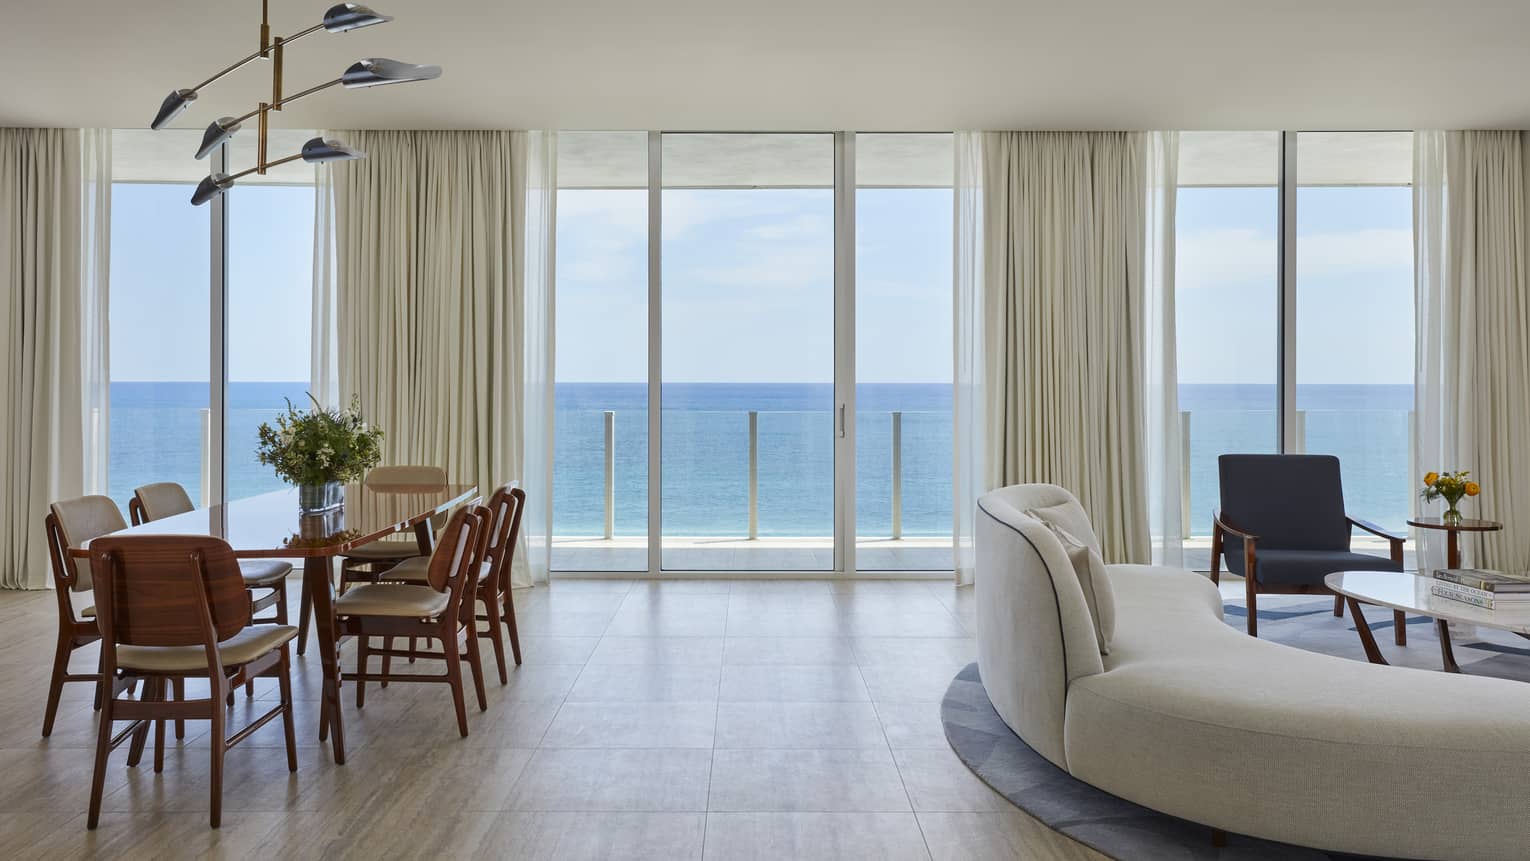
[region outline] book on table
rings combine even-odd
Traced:
[[[1431,594],[1491,609],[1497,606],[1530,604],[1530,577],[1483,569],[1441,569],[1433,572]]]
[[[1430,591],[1433,596],[1489,610],[1494,610],[1498,605],[1491,593],[1478,593],[1462,588],[1452,588],[1452,584],[1441,582],[1435,582],[1430,586]]]

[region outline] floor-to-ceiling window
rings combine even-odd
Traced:
[[[225,197],[228,226],[227,296],[227,374],[225,436],[226,499],[237,499],[286,487],[270,468],[256,461],[257,428],[285,409],[288,402],[301,409],[309,408],[315,195],[313,166],[298,161],[240,181]],[[274,157],[297,151],[313,132],[284,130],[272,133],[269,146]],[[253,162],[253,153],[236,147],[230,154],[231,166],[239,170]]]
[[[648,427],[647,338],[648,136],[645,132],[564,132],[559,135],[556,286],[557,291],[553,567],[560,570],[605,571],[645,571],[648,567]]]
[[[110,358],[108,494],[124,507],[136,487],[152,482],[175,481],[185,486],[194,500],[204,497],[208,482],[206,452],[210,449],[209,382],[210,365],[209,210],[188,204],[202,165],[190,159],[201,133],[120,131],[114,134],[109,287]]]
[[[857,134],[855,141],[855,191],[856,567],[862,571],[936,570],[949,566],[952,552],[953,206],[952,177],[952,134]]]
[[[1211,513],[1218,501],[1216,456],[1225,453],[1285,451],[1334,454],[1340,458],[1348,509],[1400,532],[1412,506],[1414,482],[1409,477],[1414,356],[1412,266],[1411,133],[1182,132],[1176,240],[1176,294],[1180,409],[1186,442],[1185,491],[1189,564],[1205,566]],[[1356,547],[1373,542],[1368,536],[1356,535]]]

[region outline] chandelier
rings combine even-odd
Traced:
[[[260,102],[256,108],[239,116],[224,116],[213,121],[207,128],[195,158],[205,159],[229,141],[248,119],[257,119],[257,164],[233,175],[215,171],[199,183],[190,201],[198,206],[220,196],[241,178],[252,174],[265,175],[270,168],[298,160],[315,163],[364,158],[366,154],[332,139],[317,137],[308,140],[297,153],[268,161],[268,114],[300,99],[336,86],[351,89],[434,79],[442,74],[439,66],[410,64],[382,58],[364,58],[349,66],[339,77],[289,95],[283,95],[283,54],[285,47],[298,39],[322,30],[332,33],[343,33],[394,20],[360,4],[342,3],[328,8],[321,22],[286,37],[271,35],[268,11],[269,0],[262,0],[259,49],[191,88],[175,89],[165,98],[149,127],[158,131],[183,113],[207,86],[259,58],[271,61],[272,91],[270,102]]]

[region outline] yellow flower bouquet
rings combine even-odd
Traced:
[[[1441,518],[1445,523],[1454,525],[1461,522],[1462,517],[1457,506],[1463,497],[1476,497],[1480,492],[1480,485],[1469,479],[1470,471],[1463,471],[1437,473],[1432,471],[1426,474],[1423,479],[1424,487],[1420,494],[1425,501],[1432,501],[1442,498],[1446,500],[1448,508]]]

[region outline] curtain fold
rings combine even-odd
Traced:
[[[314,245],[312,279],[310,394],[320,403],[328,407],[341,406],[339,375],[337,303],[336,239],[334,165],[327,163],[315,165]],[[329,132],[321,131],[319,136],[328,136]]]
[[[552,231],[556,185],[551,133],[482,131],[350,131],[343,136],[369,156],[333,172],[336,363],[339,399],[359,398],[369,421],[384,429],[385,462],[439,464],[456,480],[475,482],[485,494],[503,482],[517,480],[528,494],[523,533],[526,542],[513,573],[517,586],[545,580],[550,528],[550,475],[552,347]]]
[[[1173,138],[1121,132],[988,132],[961,135],[957,142],[955,303],[956,544],[958,581],[970,580],[971,517],[976,496],[989,488],[1024,482],[1052,482],[1071,489],[1088,511],[1110,562],[1148,562],[1154,557],[1150,518],[1167,525],[1179,515],[1166,484],[1159,484],[1160,499],[1150,503],[1149,472],[1171,470],[1177,449],[1177,406],[1168,381],[1173,373],[1172,282]],[[1160,540],[1160,552],[1172,554],[1174,547]]]
[[[1530,214],[1527,210],[1527,134],[1515,131],[1428,131],[1415,134],[1414,191],[1416,338],[1415,410],[1417,417],[1416,471],[1470,469],[1483,494],[1467,506],[1468,513],[1503,522],[1505,530],[1462,541],[1464,564],[1508,570],[1530,569],[1530,453],[1523,445],[1530,422]],[[1443,535],[1421,529],[1418,568],[1426,571],[1445,564]]]
[[[1177,192],[1178,132],[1157,132],[1144,134],[1146,216],[1144,227],[1142,394],[1144,484],[1152,562],[1180,568],[1183,564],[1184,510],[1185,504],[1183,430],[1178,401],[1176,304],[1175,300],[1175,221]]]
[[[45,588],[51,583],[42,519],[51,501],[106,488],[107,283],[110,205],[110,131],[0,128],[0,278],[5,280],[5,300],[0,305],[0,368],[7,410],[0,424],[0,477],[6,498],[0,505],[0,585],[9,588]]]

